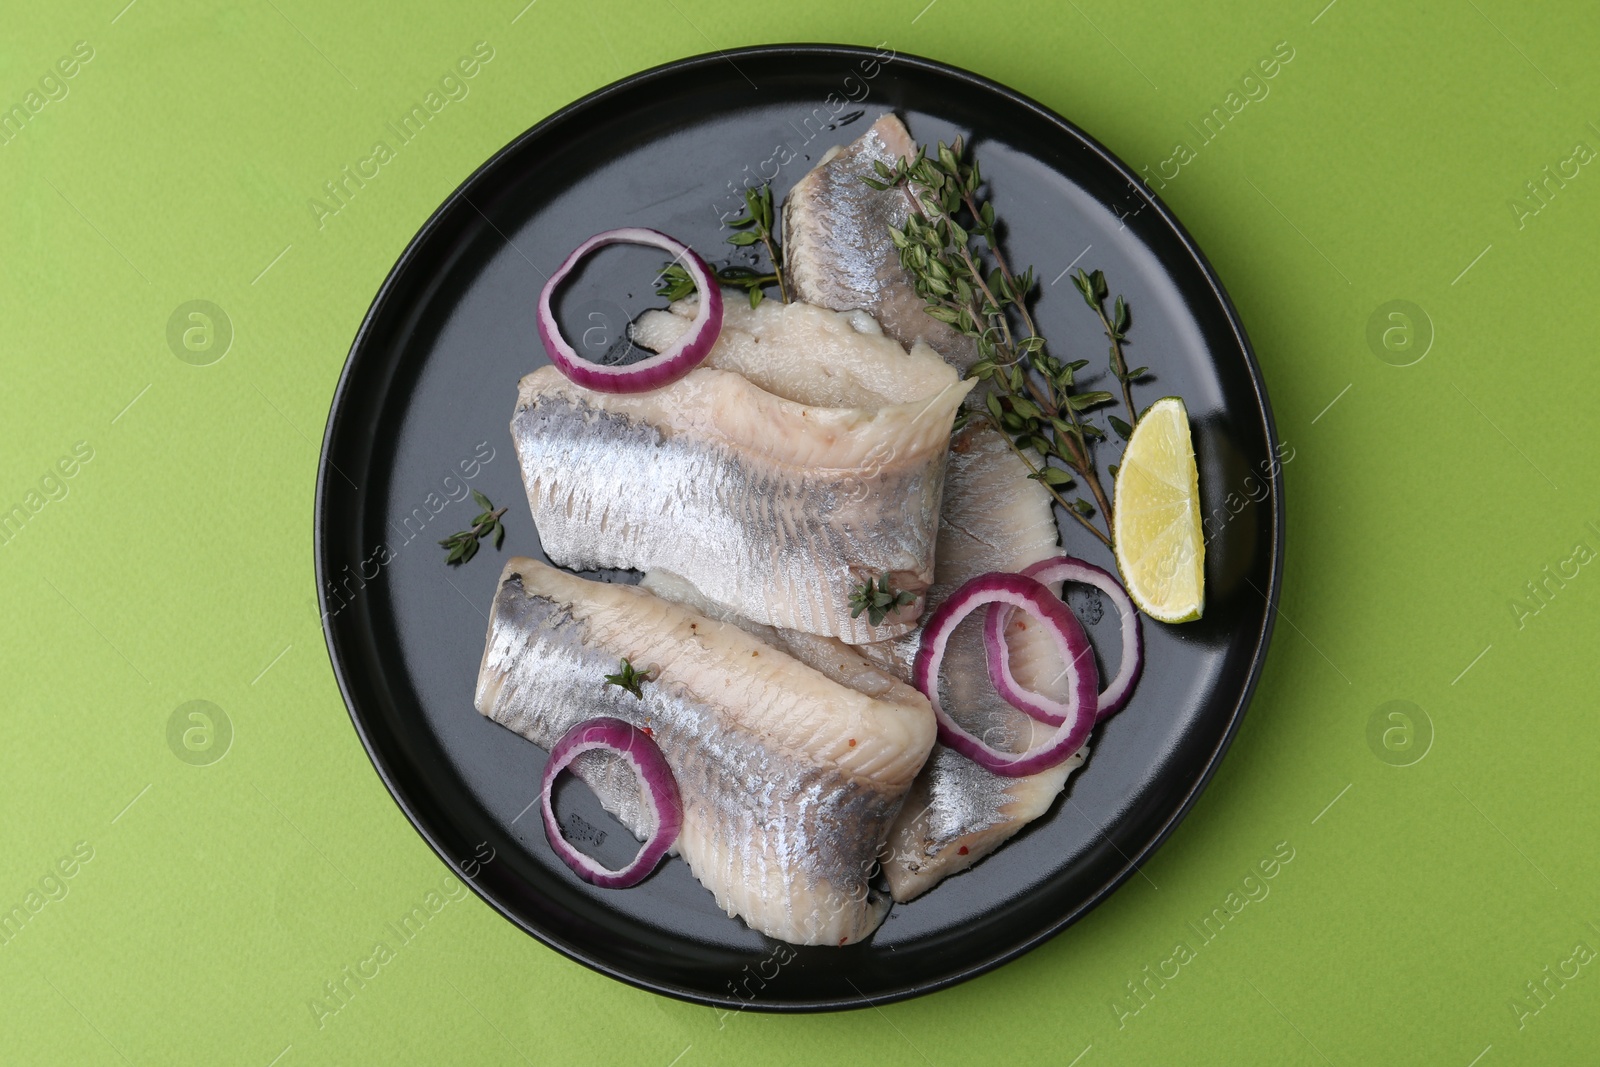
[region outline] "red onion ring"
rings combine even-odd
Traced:
[[[690,247],[665,234],[648,228],[633,227],[610,230],[594,235],[576,247],[550,277],[539,295],[537,319],[539,336],[551,360],[570,380],[586,388],[609,393],[629,393],[647,391],[672,383],[703,362],[720,334],[723,315],[722,295],[707,265]],[[600,248],[617,243],[636,244],[659,248],[671,254],[690,273],[700,294],[699,307],[688,331],[675,343],[659,354],[625,366],[600,365],[582,358],[562,335],[552,309],[553,293],[585,257]]]
[[[1122,654],[1118,672],[1098,697],[1097,723],[1120,711],[1127,703],[1143,669],[1143,639],[1141,617],[1117,579],[1106,571],[1069,555],[1039,561],[1020,572],[1047,585],[1062,581],[1091,585],[1108,595],[1119,612],[1121,623]],[[1009,666],[1009,650],[1002,635],[1016,609],[998,604],[990,608],[985,624],[985,643],[989,676],[999,694],[1016,708],[1049,725],[1059,725],[1069,712],[1069,706],[1024,689],[1015,679]],[[1068,672],[1075,669],[1069,662]]]
[[[1098,675],[1090,645],[1081,625],[1066,605],[1035,578],[1023,574],[991,573],[971,579],[946,598],[926,621],[913,672],[913,683],[929,700],[937,720],[940,741],[992,772],[1006,777],[1024,777],[1064,762],[1082,747],[1096,721]],[[1025,610],[1041,620],[1058,642],[1065,662],[1079,667],[1073,673],[1073,702],[1056,732],[1044,743],[1019,754],[995,749],[956,723],[942,707],[938,694],[938,673],[950,636],[965,617],[986,604],[1004,604]]]
[[[649,736],[624,720],[610,717],[599,717],[580,722],[567,731],[551,750],[541,781],[541,808],[548,840],[555,853],[582,879],[602,888],[625,888],[637,884],[650,874],[674,844],[682,827],[682,804],[677,784],[659,748]],[[606,868],[568,843],[562,834],[553,809],[553,787],[556,777],[583,753],[599,749],[609,750],[622,756],[639,776],[645,800],[655,814],[656,829],[631,862],[620,870]]]

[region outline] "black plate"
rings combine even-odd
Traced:
[[[386,279],[356,337],[332,406],[319,475],[316,526],[317,569],[329,651],[357,732],[397,803],[431,846],[502,914],[545,943],[599,971],[650,990],[706,1004],[788,1011],[843,1008],[913,996],[977,975],[1033,947],[1080,917],[1122,883],[1175,826],[1214,771],[1242,716],[1264,659],[1280,577],[1282,535],[1278,446],[1263,384],[1238,318],[1215,275],[1182,227],[1117,158],[1056,114],[994,82],[926,60],[836,46],[778,46],[696,57],[634,76],[587,97],[525,133],[473,174],[427,222]],[[724,916],[677,859],[630,891],[601,891],[579,882],[549,850],[534,802],[544,751],[476,714],[471,695],[499,565],[511,554],[539,555],[507,428],[518,378],[546,360],[534,333],[535,298],[544,277],[581,239],[603,228],[641,224],[675,234],[718,260],[736,252],[722,243],[741,181],[772,176],[779,196],[831,145],[852,139],[887,109],[897,110],[920,141],[972,135],[1015,263],[1035,263],[1043,288],[1037,315],[1055,346],[1103,363],[1099,326],[1062,273],[1091,244],[1080,265],[1102,268],[1134,308],[1133,358],[1155,370],[1138,399],[1181,394],[1191,410],[1210,537],[1205,620],[1176,628],[1147,623],[1148,667],[1131,706],[1097,732],[1089,761],[1054,810],[977,867],[893,912],[871,941],[847,948],[789,949]],[[662,257],[630,248],[577,281],[560,309],[570,335],[604,349],[626,318],[656,300],[647,281]],[[506,545],[454,570],[434,542],[471,522],[470,486],[508,507]],[[607,836],[600,858],[618,863],[629,839],[588,797],[565,797],[564,808]],[[1109,566],[1106,550],[1067,522],[1067,549]],[[639,281],[630,292],[602,286],[612,270]]]

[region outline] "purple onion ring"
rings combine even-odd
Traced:
[[[579,723],[566,732],[551,750],[541,781],[541,809],[548,840],[555,853],[582,879],[602,888],[627,888],[645,879],[676,842],[682,825],[683,809],[678,787],[662,753],[650,736],[622,719],[599,716]],[[562,834],[553,809],[553,786],[557,776],[582,754],[600,748],[623,756],[641,780],[643,798],[655,815],[656,829],[633,860],[619,871],[606,868],[571,845]]]
[[[1128,702],[1142,671],[1144,650],[1141,618],[1121,584],[1107,571],[1071,556],[1060,556],[1040,561],[1024,569],[1021,573],[1048,585],[1062,581],[1091,585],[1105,593],[1117,608],[1121,623],[1122,654],[1118,672],[1098,697],[1097,723],[1120,711]],[[1025,689],[1015,679],[1009,666],[1009,651],[1002,635],[1015,609],[1009,606],[997,604],[990,608],[985,624],[985,643],[989,676],[999,694],[1016,708],[1049,725],[1059,725],[1069,713],[1069,706]]]
[[[1081,625],[1065,604],[1036,579],[1025,574],[991,573],[969,580],[944,600],[925,623],[920,647],[914,664],[913,683],[929,700],[937,720],[940,741],[993,773],[1007,777],[1024,777],[1063,763],[1083,746],[1096,721],[1098,675],[1091,647]],[[1066,663],[1076,668],[1071,674],[1073,699],[1055,733],[1041,744],[1019,754],[995,749],[957,724],[942,707],[938,694],[938,674],[951,634],[965,617],[986,604],[1002,604],[1022,609],[1040,619],[1056,639]]]
[[[707,265],[690,247],[665,234],[648,228],[633,227],[610,230],[594,235],[575,248],[549,278],[539,296],[537,318],[539,336],[551,360],[570,380],[586,388],[609,393],[635,393],[662,387],[684,376],[705,360],[720,333],[723,316],[723,299]],[[657,247],[671,254],[689,272],[700,294],[699,306],[690,327],[678,341],[660,353],[632,364],[620,366],[600,365],[582,358],[562,335],[552,309],[554,291],[590,253],[606,246],[621,243]]]

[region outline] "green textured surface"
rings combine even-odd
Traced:
[[[1600,172],[1591,163],[1535,201],[1523,184],[1600,145],[1599,25],[1588,5],[1350,0],[1200,6],[900,3],[397,4],[358,14],[334,4],[281,0],[223,5],[103,2],[12,7],[0,45],[0,105],[19,103],[79,40],[94,56],[0,148],[0,507],[22,504],[27,520],[0,548],[3,656],[0,912],[22,906],[26,921],[0,945],[1,1061],[68,1063],[598,1062],[647,1064],[860,1063],[1553,1063],[1590,1061],[1600,1013],[1600,915],[1594,669],[1600,579],[1581,563],[1600,542],[1595,421]],[[481,160],[550,111],[616,77],[709,48],[790,39],[882,43],[977,70],[1050,104],[1152,175],[1184,140],[1195,154],[1162,192],[1208,253],[1251,331],[1285,441],[1289,542],[1280,626],[1251,712],[1212,786],[1146,872],[1060,938],[991,976],[906,1004],[823,1017],[728,1016],[625,988],[545,950],[470,896],[450,901],[332,1015],[312,1003],[449,874],[407,824],[370,767],[343,710],[313,609],[311,515],[319,439],[345,351],[374,290],[423,219]],[[494,57],[414,143],[320,230],[306,202],[479,40]],[[165,335],[174,308],[199,298],[223,307],[235,332],[226,358],[202,368],[175,359]],[[1437,335],[1421,363],[1396,368],[1368,347],[1368,317],[1395,298],[1421,305]],[[168,747],[168,718],[189,700],[214,701],[234,728],[225,759],[194,767]],[[1368,743],[1368,718],[1391,699],[1419,705],[1436,736],[1421,762],[1393,767]],[[1190,128],[1281,41],[1294,57],[1209,145]],[[1283,841],[1295,856],[1209,945],[1190,930]],[[1129,992],[1183,940],[1198,948],[1172,979]],[[40,481],[80,441],[92,457],[61,483]],[[76,847],[93,856],[64,881],[46,875]],[[1545,602],[1525,599],[1549,565]]]

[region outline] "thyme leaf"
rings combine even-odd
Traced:
[[[876,583],[870,577],[851,593],[851,618],[856,618],[866,611],[870,625],[879,626],[888,614],[916,602],[916,595],[906,591],[896,591],[891,587],[889,574],[885,573]]]
[[[647,668],[642,671],[637,670],[628,659],[624,658],[620,662],[618,673],[604,675],[604,685],[615,685],[630,693],[637,698],[642,699],[642,683],[652,680],[653,668]]]

